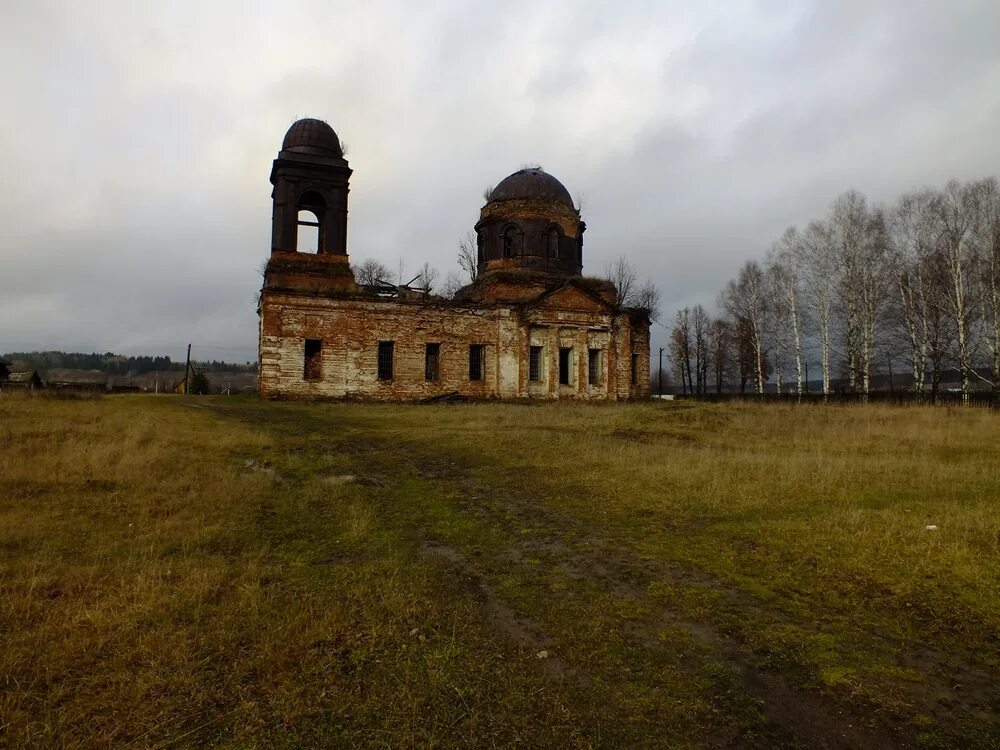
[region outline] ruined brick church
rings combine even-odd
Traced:
[[[272,245],[260,297],[259,388],[262,398],[359,398],[383,400],[419,399],[456,394],[473,398],[626,399],[648,395],[649,319],[645,311],[616,306],[616,288],[608,281],[582,276],[584,223],[564,185],[539,168],[523,169],[502,180],[489,194],[476,227],[478,262],[476,279],[449,300],[404,286],[357,283],[347,255],[347,211],[350,170],[336,132],[324,121],[303,118],[288,129],[271,172],[273,207]],[[303,226],[315,234],[315,253],[297,246]]]

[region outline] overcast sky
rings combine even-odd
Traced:
[[[664,2],[342,3],[4,2],[0,5],[0,351],[52,349],[181,355],[190,340],[199,358],[255,359],[257,334],[254,298],[270,243],[270,166],[288,126],[300,116],[327,120],[346,143],[352,169],[348,250],[354,263],[369,257],[414,272],[426,260],[446,274],[455,267],[456,242],[477,220],[484,189],[527,163],[539,163],[584,201],[586,274],[598,275],[621,254],[662,288],[664,312],[695,303],[714,305],[718,291],[747,257],[760,257],[784,228],[823,215],[838,193],[854,187],[876,201],[891,201],[909,189],[1000,173],[1000,2],[989,0],[936,2]]]

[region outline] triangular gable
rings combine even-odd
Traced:
[[[568,284],[545,293],[536,300],[535,305],[541,309],[579,310],[605,313],[609,311],[610,307],[605,301],[598,296],[586,290],[572,284]]]

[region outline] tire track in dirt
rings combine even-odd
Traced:
[[[925,738],[919,743],[909,736],[916,714],[933,715],[936,728],[954,734],[963,726],[1000,727],[1000,677],[983,667],[927,644],[913,642],[883,631],[865,633],[864,645],[890,665],[915,669],[923,678],[919,681],[899,681],[893,686],[915,708],[909,716],[894,716],[846,688],[823,693],[788,681],[783,675],[759,666],[760,657],[731,633],[718,630],[717,626],[685,617],[677,608],[650,600],[647,587],[656,581],[668,581],[719,595],[727,611],[747,614],[775,625],[790,622],[815,634],[826,634],[819,623],[797,621],[788,612],[776,610],[755,597],[703,571],[674,567],[629,551],[629,541],[605,533],[546,505],[521,486],[487,487],[474,479],[457,462],[424,453],[424,446],[410,445],[412,471],[426,478],[449,482],[455,487],[465,510],[505,529],[516,544],[506,554],[515,565],[530,557],[548,554],[577,579],[594,580],[623,598],[646,603],[657,610],[657,618],[630,627],[630,635],[644,648],[657,648],[656,629],[664,623],[685,630],[696,643],[719,655],[741,672],[746,693],[762,703],[768,716],[809,747],[950,747],[955,740]],[[526,536],[517,532],[523,525],[551,531]],[[986,730],[975,746],[992,747]]]
[[[848,708],[836,704],[828,696],[791,684],[780,675],[755,667],[753,654],[733,638],[720,633],[713,625],[691,620],[674,607],[648,599],[647,586],[655,580],[668,580],[701,587],[723,595],[731,605],[763,615],[766,611],[755,599],[707,574],[690,570],[678,570],[622,551],[620,543],[596,533],[578,519],[564,515],[548,507],[522,489],[511,487],[486,487],[464,473],[458,464],[417,451],[407,456],[414,475],[456,488],[463,510],[504,529],[514,544],[505,554],[506,563],[526,568],[525,559],[544,555],[578,578],[596,581],[617,596],[647,604],[656,614],[636,622],[623,623],[623,627],[636,647],[652,651],[660,647],[656,633],[665,625],[683,630],[707,652],[719,656],[739,673],[743,690],[761,705],[764,714],[772,725],[770,734],[761,739],[761,747],[785,746],[837,750],[844,748],[905,748],[911,746],[893,730],[867,722]],[[746,746],[738,737],[715,736],[708,741],[719,746]],[[562,531],[528,535],[517,533],[525,526]],[[565,535],[573,538],[573,544],[565,542]]]

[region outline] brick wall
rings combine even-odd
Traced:
[[[618,399],[648,394],[648,327],[634,326],[628,315],[580,310],[541,309],[509,305],[464,305],[432,300],[381,300],[349,296],[328,298],[265,290],[261,306],[260,357],[260,393],[265,398],[325,398],[356,397],[385,400],[416,399],[455,392],[475,398],[516,398],[520,397]],[[305,379],[305,339],[321,340],[321,366],[318,380]],[[378,342],[393,341],[393,379],[378,379]],[[425,344],[440,343],[439,380],[425,381]],[[469,379],[469,346],[474,343],[486,347],[482,381]],[[543,381],[529,382],[529,346],[543,346]],[[572,348],[572,378],[569,386],[559,384],[559,347]],[[597,384],[588,383],[588,351],[591,347],[601,350],[601,376]],[[640,352],[638,387],[630,384],[633,346]]]

